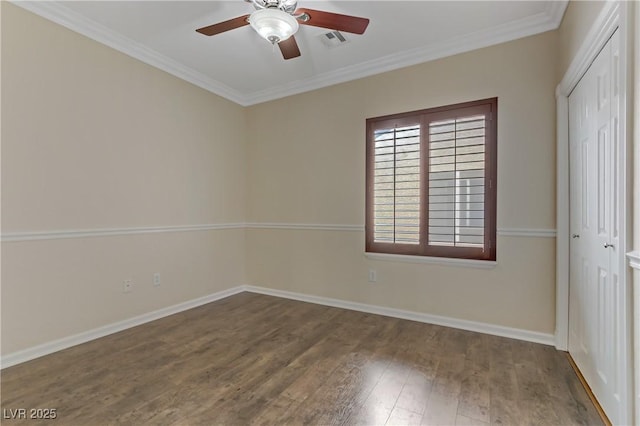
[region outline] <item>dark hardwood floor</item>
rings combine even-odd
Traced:
[[[564,354],[551,347],[504,338],[249,293],[243,293],[3,370],[1,374],[2,424],[38,424],[38,420],[8,420],[17,409],[56,409],[57,420],[40,420],[39,424],[82,425],[122,424],[139,425],[204,425],[219,424],[242,425],[335,424],[400,425],[410,424],[469,425],[474,424],[535,425],[603,424]]]

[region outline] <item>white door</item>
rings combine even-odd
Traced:
[[[572,235],[570,253],[569,352],[610,420],[617,425],[623,417],[621,393],[624,382],[620,376],[624,371],[618,363],[624,357],[625,337],[622,332],[624,321],[624,289],[619,277],[620,273],[619,232],[618,227],[621,209],[617,177],[619,145],[618,128],[618,45],[618,32],[615,32],[569,97],[570,167],[570,227]]]

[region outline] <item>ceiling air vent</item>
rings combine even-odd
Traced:
[[[329,31],[329,32],[321,34],[319,37],[323,44],[330,48],[334,48],[342,45],[349,42],[342,33],[338,31]]]

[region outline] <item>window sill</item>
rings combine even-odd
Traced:
[[[439,265],[465,267],[481,269],[492,269],[496,267],[497,263],[496,261],[488,261],[468,259],[449,258],[408,255],[404,255],[381,253],[365,252],[365,257],[374,260],[391,261],[409,263],[436,264]]]

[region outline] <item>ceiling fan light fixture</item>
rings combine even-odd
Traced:
[[[254,28],[259,35],[273,44],[278,43],[287,39],[297,32],[299,25],[297,20],[291,15],[281,10],[274,8],[268,8],[254,11],[250,16],[249,21],[250,25]]]

